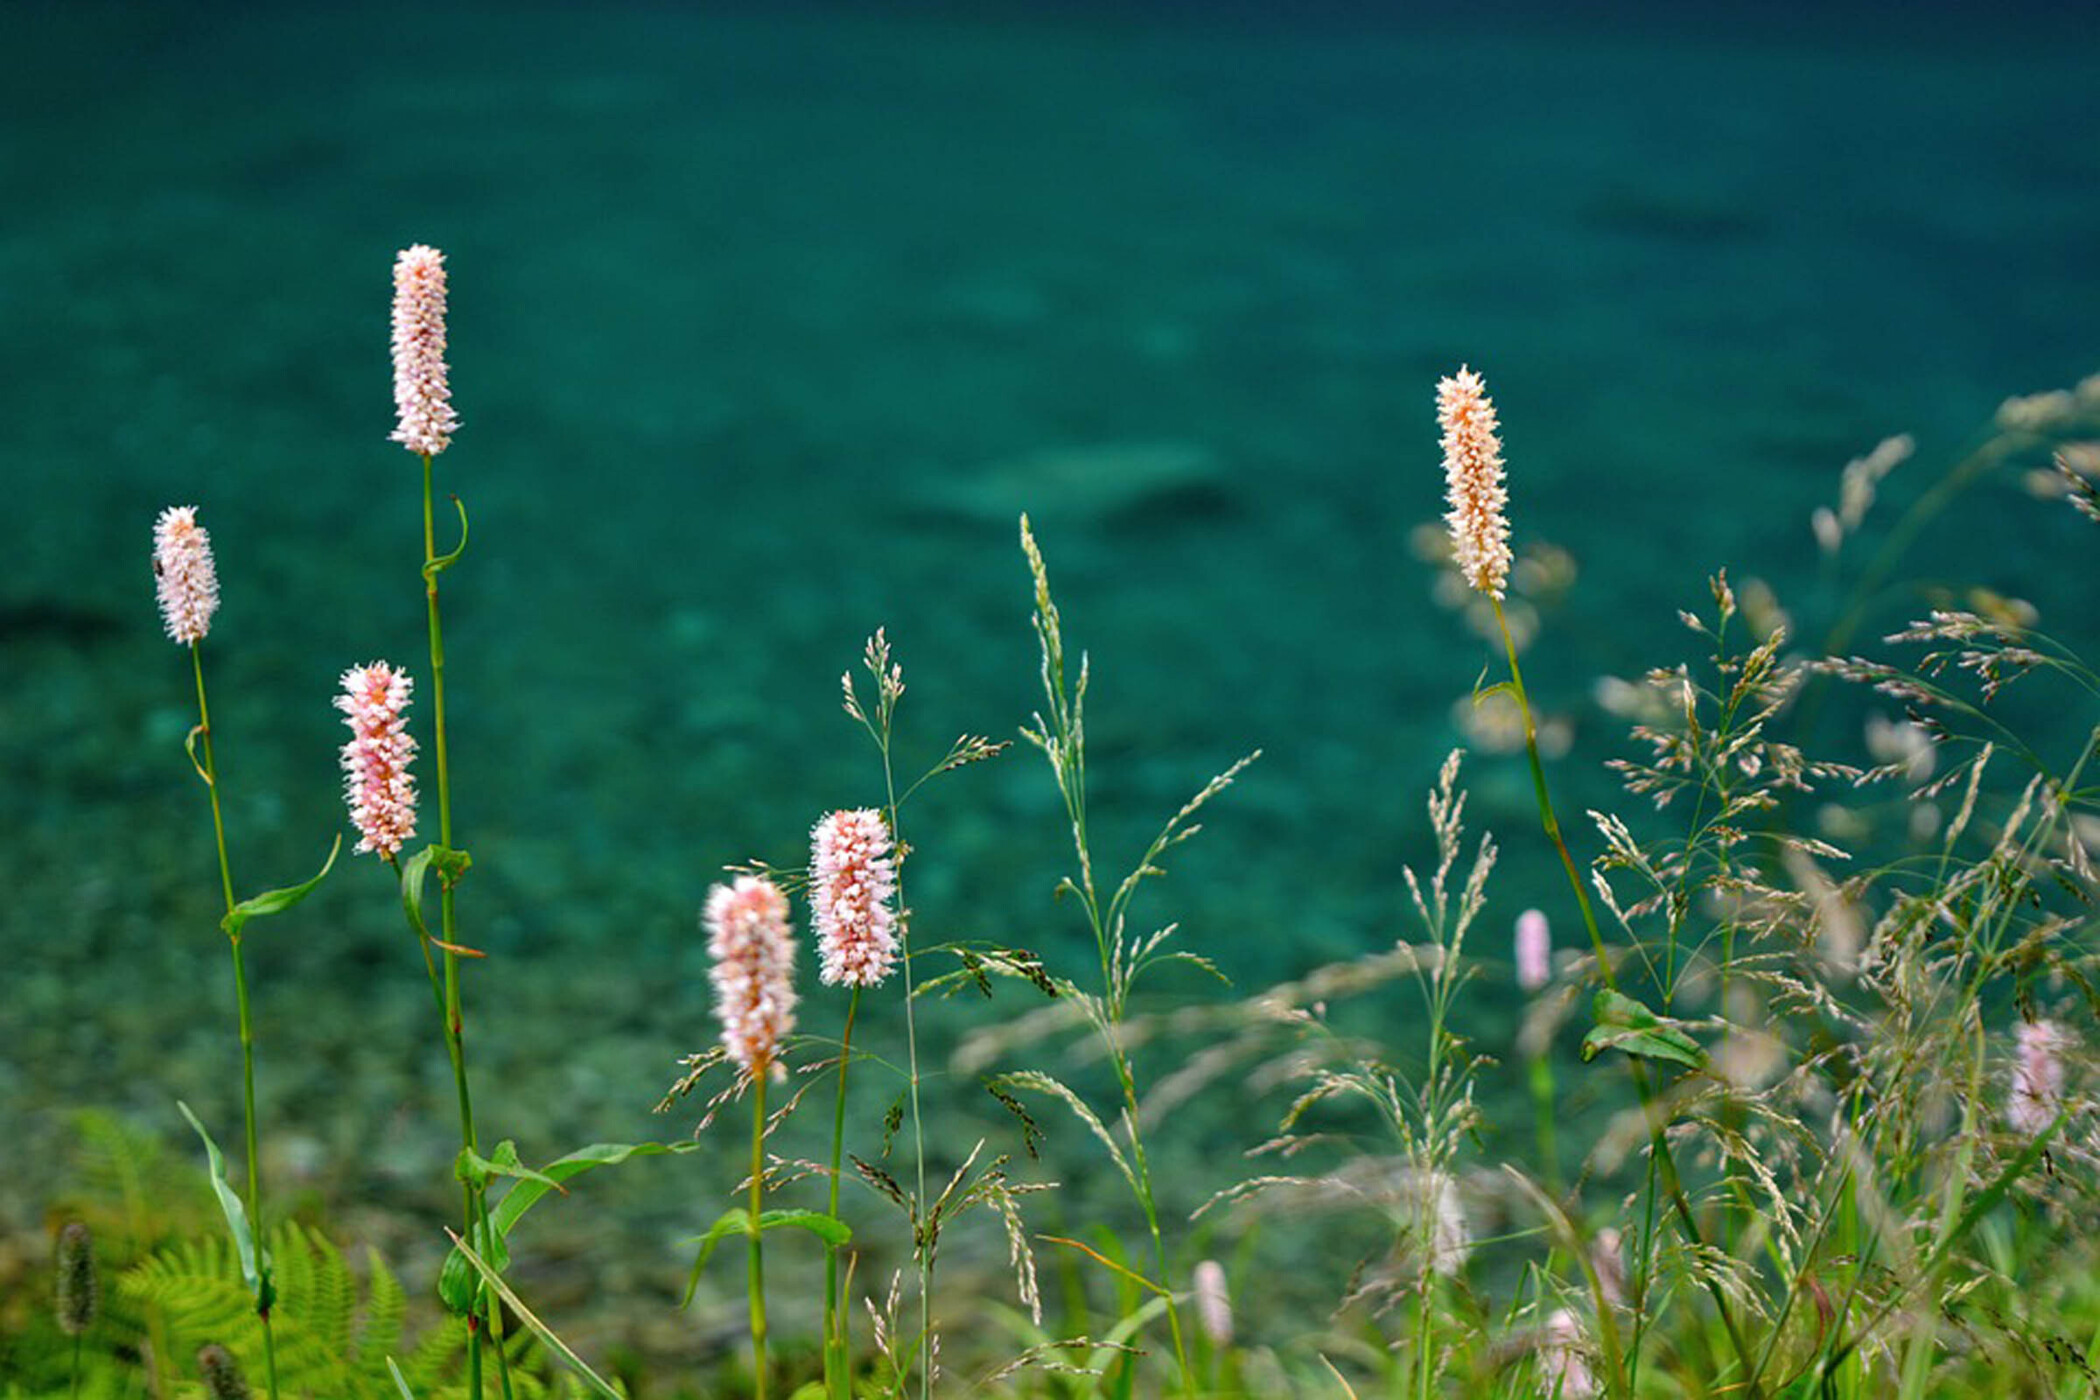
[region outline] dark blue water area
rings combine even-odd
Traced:
[[[0,594],[8,900],[0,1103],[48,1144],[67,1104],[106,1103],[170,1124],[177,1094],[232,1119],[230,1010],[207,809],[182,749],[195,710],[187,659],[157,631],[146,555],[155,511],[194,502],[215,540],[225,603],[204,651],[240,890],[303,878],[342,828],[330,697],[343,667],[383,656],[414,667],[429,740],[417,461],[391,443],[386,303],[394,251],[424,241],[448,254],[457,437],[436,475],[470,512],[472,544],[443,582],[456,817],[476,866],[460,895],[490,1110],[536,1151],[645,1132],[671,1056],[711,1038],[696,908],[726,861],[795,862],[822,811],[881,799],[878,755],[838,707],[838,678],[884,626],[908,680],[896,747],[907,778],[967,731],[1009,740],[1041,700],[1017,515],[1032,513],[1072,645],[1091,654],[1089,776],[1099,860],[1118,874],[1188,795],[1248,749],[1264,751],[1137,913],[1219,961],[1241,991],[1414,936],[1400,869],[1434,860],[1422,801],[1493,650],[1438,601],[1414,532],[1442,511],[1433,385],[1463,363],[1484,371],[1504,423],[1516,544],[1566,549],[1577,571],[1526,655],[1527,681],[1574,746],[1551,766],[1581,855],[1594,850],[1581,808],[1624,800],[1599,765],[1630,745],[1592,685],[1699,654],[1677,619],[1716,569],[1768,581],[1807,639],[1823,635],[1894,520],[1975,446],[2007,396],[2068,387],[2100,367],[2100,48],[2070,7],[1320,7],[1106,4],[993,8],[10,5],[0,59],[0,446],[10,501]],[[424,1098],[440,1187],[448,1080],[388,873],[347,855],[315,898],[252,940],[267,1108],[330,1152],[382,1140]],[[905,808],[917,936],[1025,944],[1090,982],[1092,939],[1052,887],[1070,865],[1062,807],[1041,756],[1019,743],[1002,759],[933,782]],[[1860,633],[1861,645],[1970,583],[2033,602],[2046,629],[2094,653],[2092,527],[2018,483],[2033,459],[1982,478],[1922,534]],[[1505,849],[1474,944],[1488,963],[1467,1013],[1499,1043],[1515,1012],[1502,950],[1519,909],[1568,902],[1518,753],[1474,753],[1469,817]],[[1844,558],[1826,563],[1808,526],[1846,462],[1900,431],[1918,440]],[[925,1018],[938,1051],[981,1013],[943,1002]],[[0,1174],[24,1217],[50,1178]],[[828,1028],[840,1009],[813,991],[808,1024]],[[1411,993],[1386,1014],[1416,1044]],[[1850,721],[1818,739],[1859,759]]]

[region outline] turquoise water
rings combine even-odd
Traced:
[[[215,538],[225,603],[206,648],[238,886],[247,892],[308,874],[341,824],[330,695],[344,666],[383,656],[424,670],[415,461],[388,441],[387,297],[394,250],[427,241],[449,254],[453,391],[464,425],[438,474],[472,514],[472,547],[444,589],[460,834],[476,858],[462,925],[492,957],[470,986],[489,1136],[519,1136],[529,1156],[678,1129],[647,1117],[677,1054],[710,1038],[695,910],[725,861],[792,862],[821,811],[880,798],[874,751],[837,708],[837,676],[884,625],[905,668],[904,768],[923,767],[960,731],[1009,738],[1039,700],[1016,515],[1033,513],[1073,644],[1092,653],[1092,773],[1104,859],[1120,862],[1212,772],[1263,748],[1150,907],[1249,989],[1411,933],[1398,867],[1431,859],[1421,801],[1490,652],[1436,601],[1409,534],[1441,510],[1432,385],[1463,361],[1485,371],[1504,420],[1517,542],[1561,545],[1579,569],[1526,662],[1534,693],[1571,727],[1564,810],[1612,798],[1595,762],[1627,748],[1590,684],[1692,654],[1675,619],[1717,567],[1767,579],[1807,625],[1827,624],[1842,593],[1807,528],[1845,462],[1899,430],[1918,437],[1869,534],[1959,458],[2005,396],[2067,386],[2100,366],[2100,147],[2092,141],[2097,53],[2069,16],[1619,15],[1585,22],[1516,10],[1271,18],[1259,9],[930,9],[879,19],[845,8],[384,10],[22,5],[0,63],[0,396],[11,505],[0,607],[9,881],[0,1107],[17,1160],[0,1177],[8,1223],[34,1225],[68,1104],[109,1104],[173,1133],[178,1096],[233,1131],[232,1043],[206,811],[181,749],[193,712],[186,661],[157,631],[145,558],[155,512],[193,502]],[[442,1213],[448,1079],[386,874],[365,857],[253,942],[266,1119],[320,1197]],[[1059,806],[1041,757],[1020,746],[996,764],[944,778],[907,812],[919,934],[1028,944],[1084,975],[1092,948],[1051,890],[1067,860]],[[1917,547],[1914,572],[2032,599],[2049,629],[2095,653],[2090,527],[2003,476],[1979,485]],[[1519,758],[1476,755],[1472,814],[1507,850],[1479,938],[1495,957],[1518,909],[1558,897]],[[1218,1172],[1259,1135],[1226,1089],[1197,1122]],[[1477,993],[1480,1025],[1505,1032],[1512,994],[1499,973]],[[973,1013],[929,1012],[936,1051]],[[432,1231],[366,1224],[413,1253]],[[1903,592],[1875,614],[1900,623],[1925,597]]]

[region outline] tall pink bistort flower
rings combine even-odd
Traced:
[[[219,602],[215,565],[207,531],[195,522],[196,507],[167,507],[155,522],[153,563],[158,601],[168,635],[177,643],[189,644],[203,640]]]
[[[2016,1131],[2031,1136],[2048,1127],[2055,1120],[2063,1105],[2065,1071],[2061,1053],[2067,1046],[2067,1035],[2051,1021],[2023,1022],[2017,1030],[2017,1050],[2006,1117]]]
[[[395,290],[392,311],[392,349],[397,426],[390,439],[401,443],[410,451],[432,457],[444,451],[459,423],[451,405],[446,360],[446,276],[440,251],[419,243],[399,253],[394,269]]]
[[[870,808],[831,812],[813,828],[810,895],[821,958],[820,980],[826,985],[873,986],[883,981],[893,969],[897,953],[895,915],[890,903],[895,886],[892,838],[881,813]]]
[[[1511,560],[1503,467],[1496,412],[1478,374],[1463,366],[1456,376],[1441,379],[1437,389],[1439,423],[1450,510],[1445,517],[1453,540],[1455,564],[1473,589],[1499,600],[1503,595]]]
[[[415,831],[415,791],[409,766],[417,746],[405,727],[404,716],[412,688],[410,675],[381,661],[347,670],[341,678],[342,692],[333,703],[345,716],[353,736],[340,750],[351,822],[362,834],[357,851],[376,851],[390,862]]]
[[[796,997],[792,984],[794,949],[789,927],[787,898],[770,879],[744,874],[731,885],[713,886],[704,907],[704,923],[710,935],[709,951],[715,962],[712,973],[723,1043],[731,1059],[755,1078],[771,1069],[777,1078],[783,1071],[777,1062],[780,1040],[793,1029]]]
[[[1514,952],[1517,983],[1527,993],[1538,992],[1552,981],[1550,926],[1546,914],[1536,909],[1527,909],[1517,918],[1514,936]]]

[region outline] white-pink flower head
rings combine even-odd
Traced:
[[[1514,952],[1517,983],[1527,994],[1542,989],[1552,980],[1550,927],[1546,915],[1537,909],[1527,909],[1517,918],[1514,936]]]
[[[412,452],[432,456],[444,451],[459,423],[451,405],[445,356],[447,286],[442,253],[419,243],[399,253],[394,268],[394,296],[392,308],[392,350],[397,427],[391,437]]]
[[[780,1040],[793,1029],[796,998],[792,983],[794,951],[786,897],[770,879],[744,874],[731,885],[715,885],[709,893],[702,918],[710,936],[709,951],[715,962],[712,972],[723,1043],[731,1059],[755,1077],[772,1069],[776,1076],[783,1072],[777,1061]]]
[[[2007,1117],[2015,1131],[2032,1136],[2047,1128],[2057,1117],[2063,1105],[2065,1073],[2062,1052],[2068,1044],[2068,1036],[2051,1021],[2023,1022],[2017,1032],[2017,1047]]]
[[[1472,587],[1499,600],[1503,595],[1510,564],[1503,467],[1496,412],[1479,375],[1463,366],[1456,376],[1440,379],[1437,391],[1441,441],[1450,510],[1446,516],[1458,570]]]
[[[153,563],[158,601],[167,632],[175,642],[187,644],[203,640],[219,602],[215,568],[208,532],[195,522],[196,507],[167,507],[155,522]]]
[[[410,766],[417,745],[406,729],[404,717],[412,687],[410,675],[381,661],[347,670],[341,678],[342,692],[333,703],[345,716],[353,736],[340,750],[351,823],[362,833],[357,851],[374,851],[391,860],[415,831],[416,796]]]
[[[1207,1338],[1214,1347],[1223,1348],[1231,1345],[1234,1335],[1234,1322],[1225,1270],[1215,1259],[1206,1259],[1199,1262],[1192,1272],[1192,1285],[1198,1321]]]
[[[895,879],[892,837],[881,813],[871,808],[831,812],[813,828],[810,895],[821,958],[820,979],[825,985],[874,986],[883,981],[893,969],[897,953],[894,912],[891,905]]]
[[[1559,1400],[1587,1400],[1596,1395],[1598,1386],[1584,1353],[1583,1329],[1572,1311],[1561,1307],[1549,1317],[1540,1335],[1537,1350],[1538,1377],[1541,1395]]]

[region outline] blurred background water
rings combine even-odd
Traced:
[[[331,695],[345,666],[384,656],[425,674],[416,461],[392,443],[386,320],[394,251],[424,241],[448,253],[457,438],[438,475],[472,514],[472,546],[444,587],[466,937],[491,954],[467,990],[484,1130],[545,1158],[582,1142],[684,1131],[647,1115],[680,1054],[712,1038],[695,910],[725,861],[797,862],[816,815],[881,797],[875,751],[837,708],[837,679],[883,625],[906,672],[900,766],[916,772],[965,731],[1009,739],[1040,698],[1016,516],[1032,512],[1073,643],[1092,653],[1091,768],[1103,859],[1118,865],[1212,772],[1263,748],[1148,908],[1249,990],[1411,934],[1399,866],[1432,859],[1421,802],[1491,651],[1443,606],[1414,534],[1441,510],[1432,386],[1463,362],[1485,371],[1504,422],[1517,544],[1555,543],[1575,565],[1526,662],[1533,693],[1567,728],[1563,814],[1613,797],[1597,762],[1628,747],[1591,685],[1697,653],[1675,619],[1724,565],[1826,626],[1846,588],[1808,529],[1846,462],[1897,431],[1917,435],[1870,535],[1962,456],[2006,396],[2069,385],[2100,366],[2100,167],[2091,18],[2040,8],[1619,7],[939,6],[239,7],[18,3],[0,49],[0,450],[10,495],[0,602],[7,903],[0,913],[0,1215],[38,1240],[70,1106],[102,1104],[174,1133],[177,1096],[236,1136],[235,1052],[207,812],[181,745],[193,717],[187,661],[159,632],[146,557],[154,513],[193,502],[215,540],[225,603],[205,649],[238,888],[302,879],[342,828]],[[365,856],[252,939],[265,1122],[276,1165],[371,1238],[427,1259],[447,1195],[449,1076],[387,873]],[[1083,978],[1093,953],[1075,910],[1049,897],[1069,858],[1058,799],[1039,755],[1020,747],[932,786],[907,810],[917,936],[1022,943]],[[2028,598],[2059,637],[2094,652],[2091,528],[2003,475],[1976,487],[1918,543],[1907,576]],[[1475,755],[1471,815],[1506,847],[1477,946],[1495,960],[1519,909],[1564,898],[1518,756]],[[1193,1205],[1265,1134],[1224,1087],[1190,1125],[1171,1199]],[[680,1274],[664,1230],[713,1216],[711,1198],[630,1205],[632,1271]],[[1515,993],[1492,969],[1468,1014],[1505,1036]],[[925,1016],[936,1058],[980,1011],[946,1002]],[[1880,599],[1876,622],[1902,622],[1933,596],[1921,586]],[[804,1024],[829,1034],[841,1008],[813,994]]]

